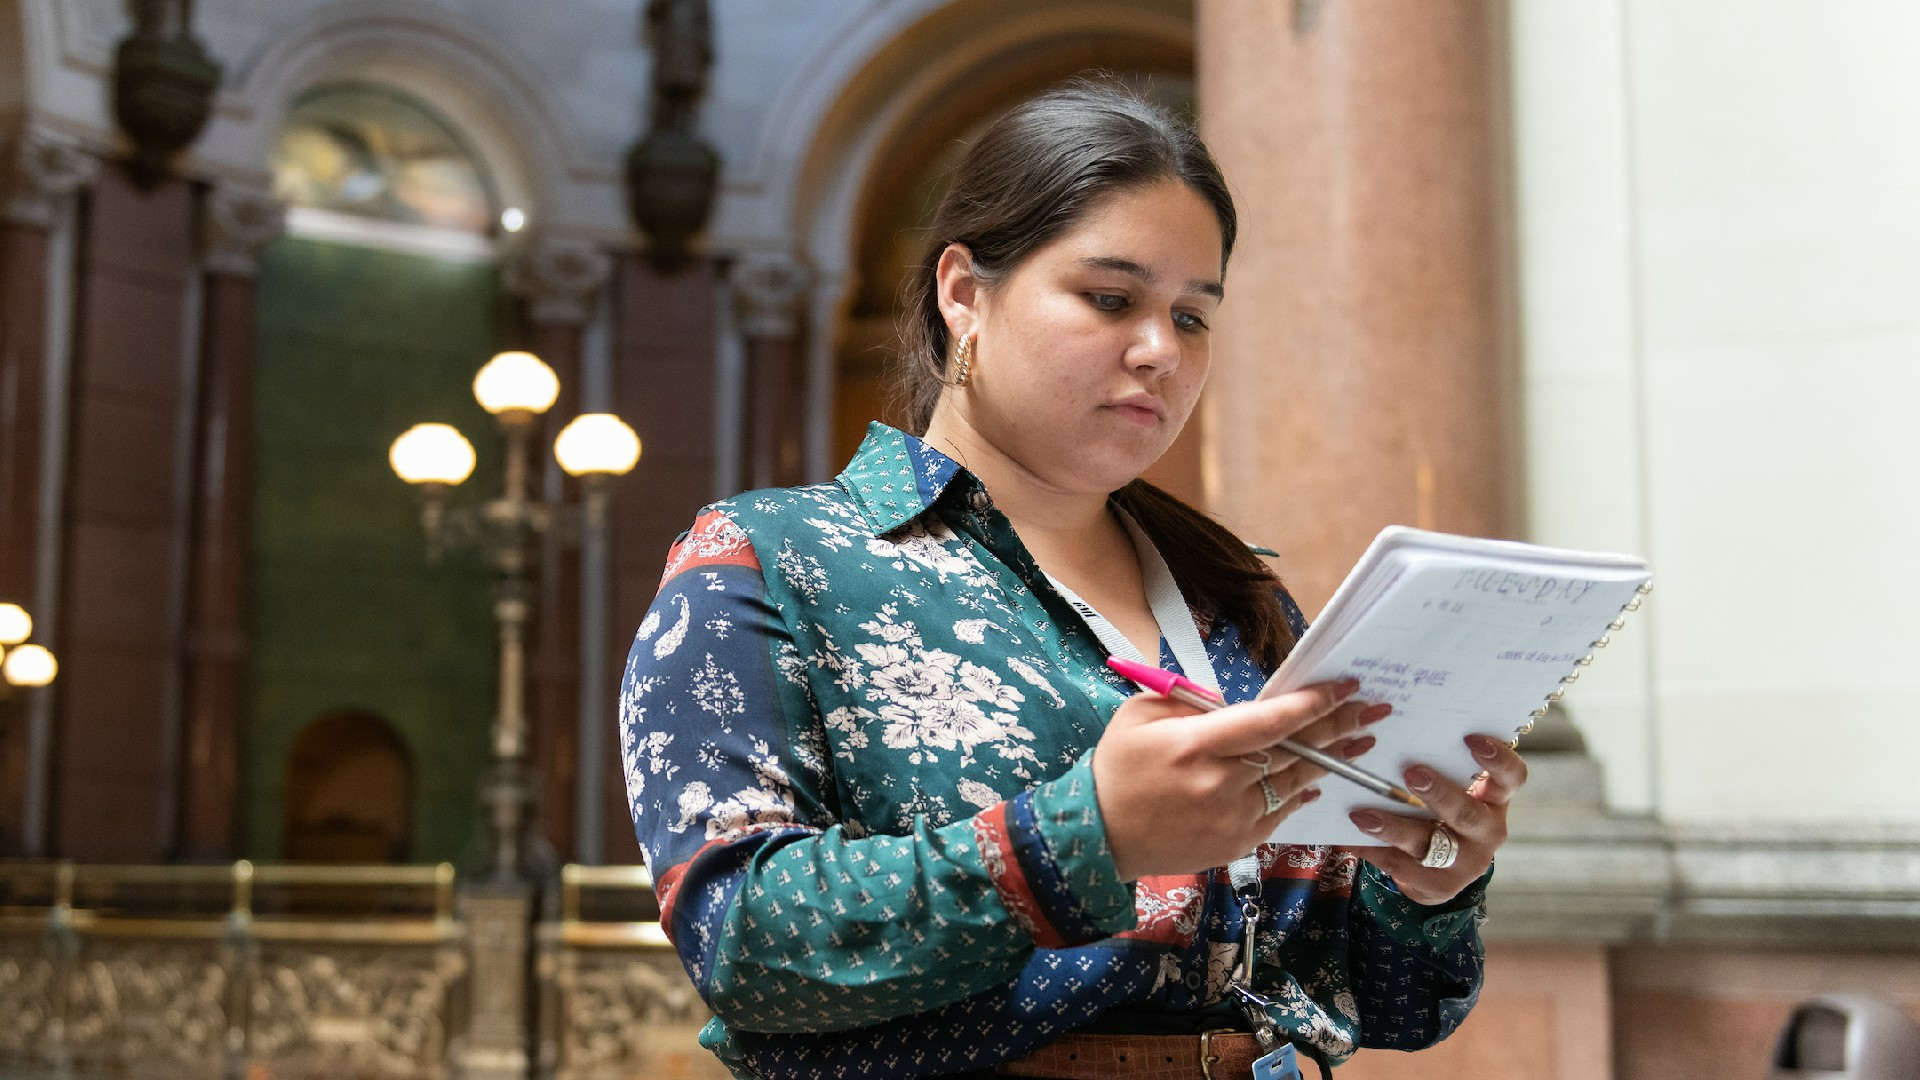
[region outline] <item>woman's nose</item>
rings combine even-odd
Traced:
[[[1129,347],[1125,358],[1130,366],[1168,372],[1178,367],[1181,357],[1178,335],[1170,317],[1142,319],[1134,341]]]

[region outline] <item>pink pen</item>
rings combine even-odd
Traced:
[[[1210,711],[1222,708],[1227,704],[1218,694],[1177,673],[1111,655],[1107,659],[1108,666],[1124,677],[1147,689],[1200,709]],[[1426,804],[1419,798],[1403,788],[1325,752],[1290,739],[1281,739],[1276,747],[1385,797],[1417,809],[1424,809]]]

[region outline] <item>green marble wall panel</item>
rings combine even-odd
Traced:
[[[253,858],[281,857],[286,763],[299,729],[323,713],[342,708],[372,711],[389,721],[408,745],[414,771],[411,859],[454,859],[470,841],[478,821],[477,784],[487,758],[497,655],[486,569],[476,554],[450,553],[436,566],[427,565],[417,496],[389,469],[387,447],[409,425],[430,419],[452,423],[474,442],[479,460],[475,475],[451,497],[456,505],[498,492],[501,451],[494,424],[471,397],[471,377],[492,353],[497,334],[497,274],[495,268],[291,238],[275,243],[261,273],[255,382],[254,513],[251,559],[250,698],[243,754],[243,851]]]

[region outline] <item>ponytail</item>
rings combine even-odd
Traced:
[[[1137,479],[1111,494],[1111,502],[1135,521],[1159,551],[1168,554],[1167,565],[1188,604],[1238,626],[1244,647],[1262,669],[1271,672],[1287,657],[1296,639],[1278,595],[1282,584],[1269,568],[1237,537],[1207,515],[1144,480]]]

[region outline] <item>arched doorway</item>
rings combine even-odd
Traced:
[[[285,779],[285,856],[294,861],[363,863],[405,861],[410,855],[413,765],[406,746],[392,726],[376,714],[354,710],[340,710],[320,715],[298,732],[287,761]]]

